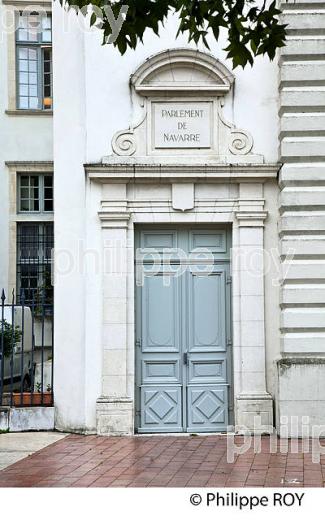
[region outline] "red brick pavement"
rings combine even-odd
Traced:
[[[107,437],[71,435],[20,461],[0,472],[0,487],[323,487],[325,480],[325,456],[321,456],[320,463],[313,463],[311,453],[302,453],[302,443],[298,440],[298,453],[294,453],[290,442],[287,450],[277,442],[277,453],[270,453],[270,441],[268,437],[262,437],[260,453],[255,453],[253,448],[236,457],[233,463],[227,463],[227,436],[163,436]],[[240,444],[243,439],[236,437],[236,443]]]

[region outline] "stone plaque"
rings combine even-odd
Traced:
[[[160,102],[152,103],[153,121],[153,149],[170,148],[211,148],[211,121],[212,103],[206,102],[201,102],[190,101],[186,102]]]

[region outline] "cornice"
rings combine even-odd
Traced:
[[[25,0],[2,0],[1,4],[5,5],[12,6],[20,8],[32,7],[34,11],[37,7],[45,8],[50,11],[52,10],[52,3],[50,0],[46,1],[42,0],[37,1]]]
[[[54,166],[54,162],[52,161],[6,161],[5,164],[8,168],[17,169],[17,170],[26,169],[30,170],[28,169],[36,170],[39,168],[44,169],[48,169],[52,171]]]
[[[239,225],[239,227],[262,227],[264,226],[264,222],[267,218],[268,216],[268,212],[266,211],[244,211],[240,210],[235,212],[235,215],[238,221]]]
[[[120,181],[128,182],[133,181],[178,182],[201,182],[204,180],[212,182],[218,182],[222,181],[233,182],[257,181],[262,182],[272,178],[276,178],[281,164],[248,164],[244,165],[191,163],[177,164],[105,164],[101,163],[99,164],[87,164],[84,166],[89,178],[94,181],[105,183]]]
[[[98,214],[101,224],[103,228],[117,228],[126,229],[128,226],[128,222],[130,218],[130,213],[126,212],[119,212],[103,210],[99,210]]]

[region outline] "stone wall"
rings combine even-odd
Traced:
[[[301,423],[302,417],[310,415],[310,424],[325,424],[324,396],[319,390],[325,374],[325,366],[321,359],[325,350],[325,150],[325,2],[289,0],[281,3],[283,11],[283,21],[288,24],[288,43],[281,51],[279,80],[280,100],[280,160],[283,164],[280,175],[280,231],[283,274],[283,282],[281,298],[281,342],[282,358],[288,359],[278,364],[279,385],[278,406],[278,425],[281,414]]]

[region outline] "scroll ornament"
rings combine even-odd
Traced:
[[[249,153],[252,149],[253,145],[253,140],[251,136],[246,132],[242,130],[236,129],[231,130],[230,138],[229,149],[232,154],[237,155],[245,155]]]
[[[114,135],[112,142],[112,148],[115,154],[121,156],[132,156],[136,151],[136,142],[133,129],[125,130],[119,132]]]

